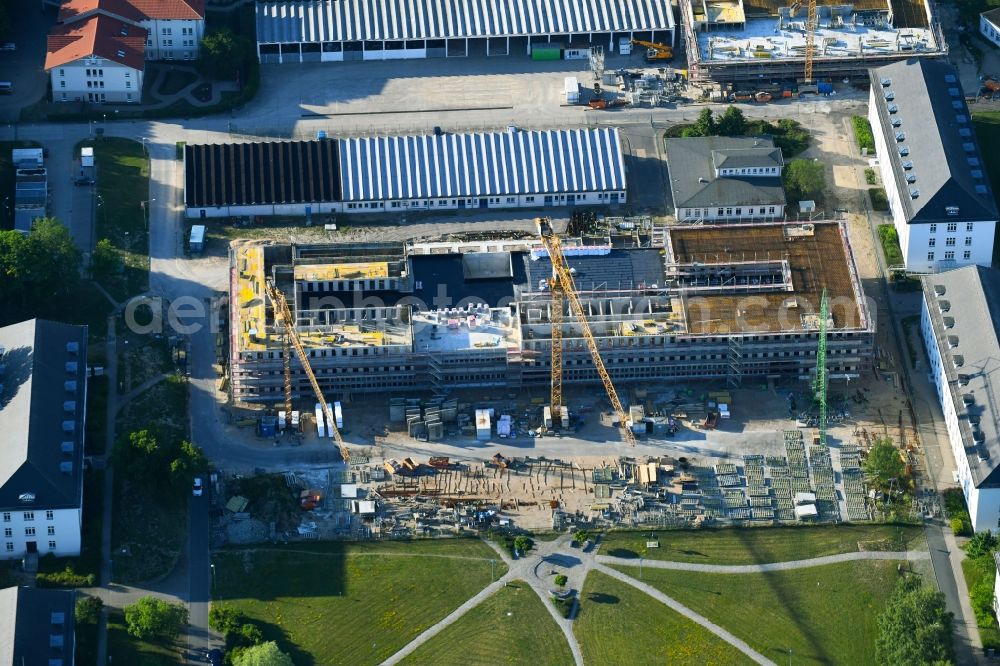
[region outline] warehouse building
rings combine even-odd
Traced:
[[[531,54],[534,45],[561,44],[567,57],[584,57],[591,46],[604,46],[611,52],[620,39],[638,38],[674,45],[674,18],[669,0],[596,0],[584,3],[571,0],[441,0],[433,3],[416,0],[307,0],[291,2],[262,2],[255,5],[259,62],[264,63],[323,62],[487,55]]]
[[[423,210],[510,208],[625,203],[627,195],[624,159],[618,130],[614,128],[584,129],[356,138],[333,140],[239,144],[190,145],[185,147],[185,206],[189,218],[347,213]]]
[[[976,139],[971,117],[955,68],[942,61],[915,59],[872,70],[870,80],[869,118],[886,194],[907,272],[936,272],[970,264],[991,266],[998,211]]]
[[[975,531],[1000,530],[1000,414],[995,396],[1000,387],[992,386],[996,379],[993,374],[1000,366],[1000,340],[997,332],[1000,325],[1000,271],[978,266],[966,267],[922,277],[923,296],[921,328],[929,362],[930,375],[939,397],[960,483]]]
[[[283,395],[282,331],[275,326],[262,282],[271,275],[285,294],[321,386],[332,395],[501,387],[509,389],[546,385],[550,380],[551,332],[551,265],[541,241],[531,240],[363,245],[290,245],[240,244],[231,249],[230,320],[230,388],[236,401],[261,402],[280,400]],[[855,377],[871,366],[874,330],[861,290],[845,228],[836,222],[810,225],[758,224],[670,228],[664,247],[614,249],[610,243],[564,239],[564,250],[591,327],[609,371],[616,382],[724,379],[733,384],[783,377],[808,377],[815,365],[821,293],[825,286],[830,298],[828,369],[833,377]],[[600,384],[578,322],[568,316],[563,325],[565,382]],[[296,359],[292,359],[295,395],[311,401],[311,391]]]
[[[752,90],[777,84],[776,91],[802,81],[805,58],[808,3],[779,0],[679,0],[680,20],[686,45],[689,74],[692,81],[714,81]],[[818,0],[816,10],[817,24],[814,34],[813,75],[819,80],[866,76],[869,68],[913,57],[938,57],[946,55],[948,50],[932,0]]]

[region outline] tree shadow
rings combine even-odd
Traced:
[[[597,603],[613,605],[619,603],[620,601],[619,597],[610,594],[602,593],[589,593],[586,600]]]
[[[612,557],[616,557],[626,559],[638,559],[639,555],[636,551],[624,548],[616,548],[609,550],[607,554]]]

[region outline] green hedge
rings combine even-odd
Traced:
[[[878,232],[883,249],[887,265],[892,266],[902,265],[904,262],[899,244],[898,235],[892,224],[884,224],[878,226]]]
[[[870,188],[869,193],[873,210],[878,211],[889,211],[889,203],[884,188]]]
[[[63,571],[51,573],[39,572],[36,576],[36,583],[38,587],[93,587],[96,583],[96,578],[94,574],[86,574],[88,575],[77,574],[69,564]]]
[[[867,148],[869,155],[875,155],[875,149],[874,138],[871,126],[866,117],[855,115],[851,119],[855,137],[858,147],[862,150]]]

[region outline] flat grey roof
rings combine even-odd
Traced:
[[[891,154],[878,156],[884,178],[893,180],[900,198],[906,222],[913,223],[997,221],[998,213],[957,72],[950,64],[937,59],[915,58],[871,70],[870,79],[879,123]]]
[[[692,137],[688,138],[673,138],[665,140],[665,152],[675,208],[708,208],[738,204],[784,206],[786,201],[780,177],[728,176],[716,177],[715,169],[716,159],[723,159],[726,168],[740,168],[748,166],[779,166],[783,164],[780,151],[775,146],[772,139],[765,137]]]
[[[633,249],[612,249],[608,255],[589,256],[567,255],[566,259],[568,266],[574,271],[573,280],[579,292],[607,290],[630,290],[642,287],[651,288],[654,284],[663,288],[665,281],[665,265],[659,249]],[[527,278],[526,292],[538,292],[540,280],[551,281],[552,271],[552,263],[547,256],[532,260],[529,252],[523,257]],[[571,246],[564,246],[564,251],[569,250]]]
[[[75,637],[75,591],[21,587],[0,588],[0,663],[4,666],[28,666],[32,665],[51,666],[69,666],[74,663]]]
[[[923,294],[932,323],[935,337],[966,451],[970,470],[976,487],[1000,487],[1000,407],[995,396],[1000,390],[1000,343],[997,332],[1000,321],[1000,271],[976,266],[968,266],[941,273],[922,277]],[[978,444],[975,437],[983,440]]]

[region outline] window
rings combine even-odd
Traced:
[[[724,215],[724,210],[723,208],[719,208],[717,211],[717,216],[721,217],[722,216]]]
[[[948,251],[950,252],[945,252],[944,260],[947,261],[953,261],[955,255],[953,251]]]
[[[13,534],[13,532],[12,528],[5,528],[4,531],[4,536],[8,538],[12,538]]]
[[[54,536],[55,532],[55,527],[51,525],[47,527],[47,535],[50,536]]]
[[[61,77],[65,75],[64,69],[62,68],[59,69],[59,74]]]
[[[964,251],[963,255],[963,259],[966,260],[970,260],[971,258],[971,251]]]
[[[11,542],[6,542],[5,547],[6,552],[13,552],[14,548],[14,544]]]
[[[11,512],[4,512],[3,515],[3,522],[11,522]]]
[[[947,232],[953,232],[957,231],[957,223],[949,223],[947,226]]]
[[[34,512],[24,512],[23,515],[23,520],[27,522],[28,521],[33,521],[34,519]]]
[[[936,239],[932,238],[931,237],[928,241],[928,247],[935,247],[936,243]]]
[[[97,72],[99,77],[103,77],[104,75],[103,68],[97,70]]]
[[[47,510],[46,513],[46,520],[53,520],[54,518],[54,512],[51,510]]]
[[[775,213],[775,208],[776,207],[772,206],[770,208],[769,206],[768,212],[771,214]]]
[[[935,260],[935,253],[933,252],[928,252],[927,257],[927,261],[931,262]]]
[[[966,231],[968,232],[972,232],[974,227],[973,223],[967,223],[966,226]]]
[[[126,78],[130,78],[131,74],[131,73],[127,71],[124,73],[124,77]]]
[[[967,246],[971,246],[972,244],[972,237],[965,237],[964,241],[964,245]]]
[[[163,41],[164,46],[172,47],[172,40],[168,39]]]
[[[51,550],[55,550],[56,548],[56,542],[51,540],[48,543],[49,549]]]
[[[26,527],[25,530],[25,536],[35,536],[36,531],[34,527]]]
[[[949,247],[954,247],[956,243],[956,239],[953,237],[950,237],[946,238],[946,246]]]
[[[103,89],[104,87],[104,81],[102,80],[100,81],[99,82],[99,87]]]
[[[162,28],[161,33],[164,35],[171,35],[172,33],[172,29],[170,28]]]
[[[66,86],[66,82],[64,81],[60,81],[60,86],[61,88],[65,88]]]

